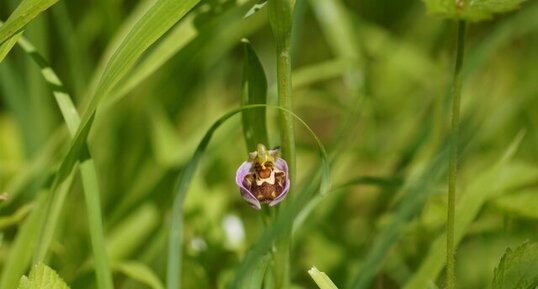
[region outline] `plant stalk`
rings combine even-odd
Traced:
[[[460,112],[460,108],[462,84],[462,70],[464,54],[464,43],[466,24],[465,20],[458,20],[458,27],[456,57],[452,93],[453,100],[451,118],[451,137],[450,148],[449,167],[448,190],[447,230],[447,258],[446,279],[447,289],[455,289],[455,244],[454,239],[455,231],[454,227],[455,213],[455,194],[457,177],[458,153],[458,149]]]
[[[291,62],[291,43],[294,0],[269,0],[268,5],[268,14],[269,20],[276,44],[277,75],[278,105],[290,111],[293,111],[292,102]],[[290,254],[291,224],[288,230],[282,237],[275,241],[273,252],[274,280],[274,289],[285,289],[289,287],[289,268]],[[284,112],[280,112],[279,116],[283,158],[287,161],[289,178],[291,182],[291,187],[290,191],[294,191],[296,165],[295,158],[295,136],[292,116]]]

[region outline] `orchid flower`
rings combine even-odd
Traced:
[[[256,151],[249,153],[249,159],[241,164],[236,173],[236,184],[239,186],[242,197],[255,209],[261,209],[261,204],[265,203],[270,206],[274,206],[283,200],[289,191],[290,182],[288,174],[288,169],[286,161],[278,157],[280,149],[276,148],[269,151],[263,144],[258,144]]]

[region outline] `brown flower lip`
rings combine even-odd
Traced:
[[[259,144],[256,151],[249,153],[249,160],[241,164],[236,173],[236,184],[239,186],[242,197],[246,201],[255,209],[261,209],[261,203],[265,203],[270,206],[274,206],[283,200],[289,191],[290,181],[288,175],[288,169],[286,161],[278,157],[279,149],[267,150],[264,145]]]

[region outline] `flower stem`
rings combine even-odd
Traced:
[[[291,62],[291,43],[294,0],[269,0],[268,5],[268,14],[269,20],[276,44],[277,70],[278,105],[293,112],[292,103]],[[289,287],[289,270],[290,248],[291,225],[289,229],[281,238],[275,241],[273,253],[274,279],[274,289],[285,289]],[[281,111],[279,115],[283,157],[288,163],[288,172],[291,183],[291,187],[290,191],[293,191],[293,185],[296,180],[295,177],[296,164],[295,159],[295,140],[293,120],[289,114]]]
[[[451,137],[450,150],[449,167],[448,190],[447,234],[447,258],[446,279],[447,289],[455,289],[455,247],[454,238],[455,232],[454,228],[455,212],[455,194],[457,174],[458,145],[459,133],[460,105],[462,85],[462,69],[464,54],[464,43],[466,24],[465,20],[458,20],[458,27],[457,43],[456,54],[456,58],[452,91],[452,96],[453,100],[451,118]]]
[[[289,0],[269,0],[269,19],[276,43],[277,73],[278,105],[290,111],[293,111],[292,102],[291,61],[292,12],[293,8],[293,3]],[[279,113],[283,158],[288,162],[290,180],[295,181],[295,138],[293,120],[290,114],[282,112]]]

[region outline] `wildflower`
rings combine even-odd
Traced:
[[[236,173],[236,183],[240,188],[241,196],[254,208],[261,209],[261,203],[266,203],[270,206],[274,206],[284,199],[289,189],[290,183],[287,164],[283,159],[278,157],[280,150],[276,148],[268,151],[263,144],[258,144],[256,151],[249,153],[249,160],[244,162],[238,169]]]

